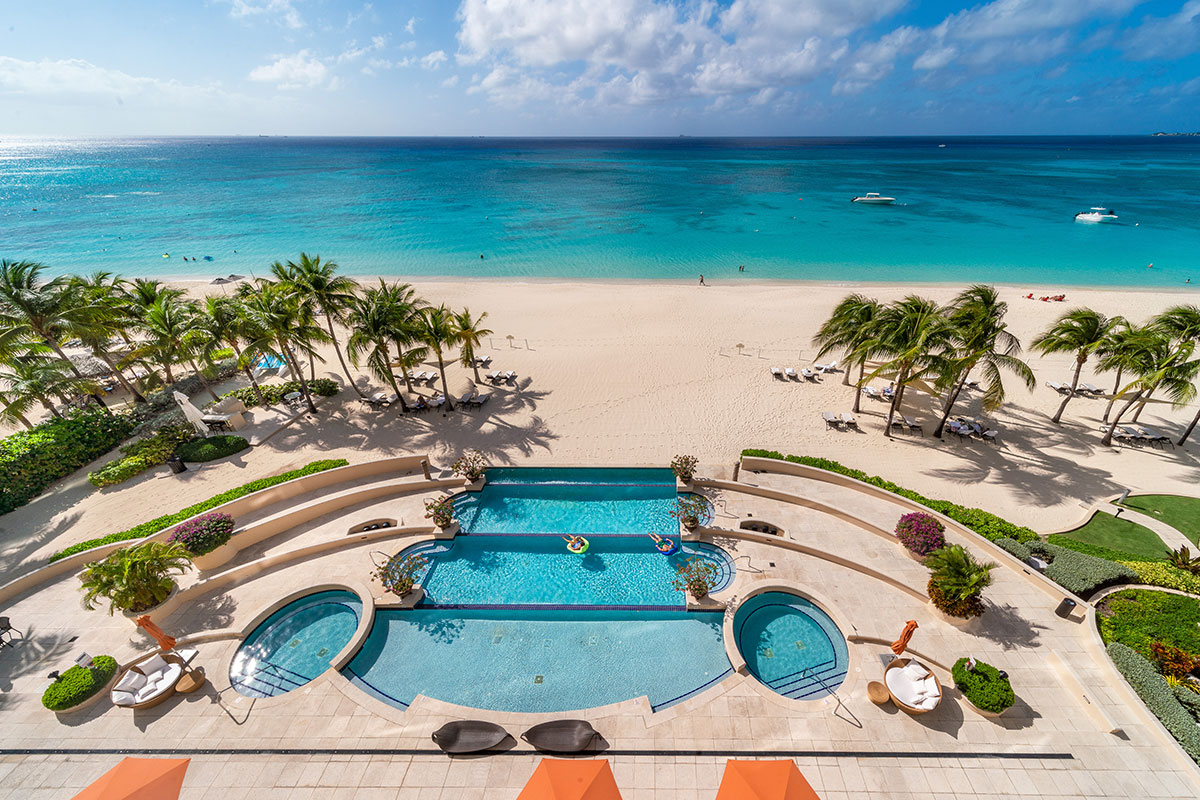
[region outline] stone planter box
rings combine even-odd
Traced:
[[[676,478],[676,487],[678,493],[692,493],[695,491],[694,486],[694,479],[686,482],[677,477]]]
[[[963,698],[965,704],[979,715],[989,718],[1000,718],[1007,710],[999,712],[993,712],[984,710],[974,705],[964,693]]]
[[[90,697],[78,704],[69,708],[54,711],[55,715],[60,718],[64,718],[86,709],[94,705],[103,698],[109,698],[111,690],[123,672],[119,664],[117,669],[103,688]]]
[[[209,571],[225,565],[234,558],[240,549],[235,543],[236,531],[229,541],[207,554],[193,557],[192,562],[197,569],[203,571]]]
[[[157,624],[175,611],[179,604],[179,596],[180,588],[177,581],[173,588],[163,602],[153,608],[137,612],[122,610],[121,613],[128,619],[132,621],[143,615],[148,615]]]
[[[434,538],[438,540],[453,539],[460,531],[460,527],[457,522],[453,522],[445,528],[435,527]]]
[[[966,632],[975,632],[981,628],[983,618],[986,614],[966,619],[947,614],[939,609],[930,602],[930,607],[934,614],[947,623]]]
[[[486,483],[486,473],[476,480],[465,484],[463,488],[468,492],[478,492],[482,491]]]

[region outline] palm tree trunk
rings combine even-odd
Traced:
[[[1119,423],[1122,416],[1141,398],[1143,391],[1139,391],[1121,407],[1102,439],[1101,445],[1106,447],[1111,445],[1115,430]]]
[[[289,367],[295,373],[301,387],[301,391],[308,406],[310,413],[316,414],[317,410],[311,395],[308,384],[304,377],[294,354],[288,346],[286,342],[280,339],[279,343],[281,347],[281,351],[285,358]]]
[[[1197,411],[1197,413],[1177,442],[1177,446],[1183,446],[1186,441],[1190,436],[1200,421],[1200,411]]]
[[[1068,403],[1075,393],[1084,361],[1077,358],[1076,367],[1070,389],[1071,390],[1064,398],[1055,414],[1052,418],[1052,422],[1059,423],[1063,413]]]
[[[85,379],[74,363],[68,358],[56,342],[49,336],[43,335],[44,342],[51,347],[62,360],[69,366],[75,377],[81,381]],[[111,412],[97,392],[90,395],[105,412],[111,414]]]
[[[843,385],[849,386],[850,382],[850,369],[845,369],[843,375]],[[861,384],[862,372],[860,369],[860,384],[859,388],[861,389]],[[864,364],[865,367],[865,361]]]
[[[885,436],[891,437],[892,422],[900,404],[904,386],[904,382],[907,378],[906,372],[901,372],[897,377],[897,382],[898,388],[894,395],[890,405],[885,427]]]
[[[408,413],[410,409],[407,405],[404,393],[400,391],[393,372],[389,364],[390,357],[386,342],[382,340],[376,341],[376,348],[382,355],[382,360],[387,373],[390,384],[401,403],[402,413]]]
[[[203,373],[194,360],[189,358],[188,361],[198,377],[199,377],[205,390],[209,393],[215,403],[221,399],[215,394]]]
[[[1117,393],[1119,392],[1123,368],[1118,367],[1114,384],[1114,388],[1111,396],[1107,404],[1102,420],[1103,422],[1107,423],[1109,418],[1110,413],[1115,402]]]
[[[93,351],[110,369],[124,388],[130,393],[136,403],[147,403],[146,399],[134,385],[127,380],[120,369],[112,362],[107,354],[96,351]]]
[[[854,414],[860,413],[862,389],[862,385],[865,373],[865,358],[860,364],[860,369],[859,378],[855,385],[857,389],[853,409]],[[845,376],[848,383],[849,374],[849,370],[846,370]]]
[[[171,369],[169,359],[164,361],[163,366],[166,379],[166,383],[164,388],[172,386],[175,382]]]
[[[964,371],[963,376],[948,399],[943,411],[943,414],[933,435],[936,438],[941,438],[945,426],[956,402],[961,392],[967,378],[968,372]]]
[[[355,391],[359,398],[363,398],[364,396],[361,390],[357,387],[356,383],[351,376],[335,333],[332,317],[330,313],[326,310],[325,314],[327,322],[328,331],[331,337],[337,356],[347,380],[348,385]]]
[[[40,395],[37,399],[38,399],[54,418],[62,419],[62,416],[48,399]]]
[[[242,352],[239,347],[236,340],[231,339],[229,342],[241,367],[248,378],[256,394],[259,404],[264,407],[268,405],[265,397],[257,380],[248,364],[244,364],[242,360]]]
[[[443,393],[445,397],[445,403],[447,411],[453,411],[454,407],[448,389],[448,385],[445,373],[445,368],[443,354],[439,351],[437,352],[439,368],[443,386]]]
[[[1146,406],[1153,393],[1153,389],[1146,394],[1144,399],[1141,400],[1131,420],[1134,423],[1138,422],[1140,415]]]

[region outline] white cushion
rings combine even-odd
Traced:
[[[157,672],[167,668],[167,663],[157,652],[138,664],[139,669],[148,675],[153,672]]]
[[[897,700],[906,705],[916,707],[924,696],[918,693],[918,685],[907,679],[903,669],[892,669],[885,674],[885,680],[887,687]]]
[[[111,693],[112,702],[118,706],[126,706],[133,705],[136,701],[132,692],[114,689]]]
[[[935,696],[924,698],[914,705],[914,707],[924,710],[930,710],[936,707],[939,702],[939,698]]]
[[[138,691],[134,696],[136,703],[142,703],[154,698],[163,693],[163,690],[156,685],[147,685]]]
[[[170,664],[167,669],[161,672],[157,684],[160,687],[165,688],[173,686],[182,676],[183,669],[181,665],[175,664]]]
[[[929,673],[928,669],[923,665],[918,662],[913,661],[899,670],[904,673],[907,679],[913,682],[918,682],[925,678]]]
[[[921,683],[925,695],[935,697],[940,694],[938,683],[935,677],[931,674]]]
[[[114,691],[130,692],[134,692],[146,684],[147,680],[146,676],[132,670],[126,672],[114,688]]]

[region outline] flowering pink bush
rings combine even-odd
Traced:
[[[939,521],[927,513],[915,512],[901,516],[895,528],[895,532],[900,541],[908,550],[917,555],[923,557],[934,551],[945,548],[944,525]]]
[[[229,515],[218,511],[198,516],[177,526],[170,536],[169,541],[178,542],[193,556],[205,555],[229,541],[235,526],[235,520]]]

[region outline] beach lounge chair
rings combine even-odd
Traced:
[[[508,383],[512,383],[515,379],[517,377],[517,373],[514,371],[509,371],[502,374],[502,376],[504,381]]]
[[[491,356],[485,356],[483,357],[475,358],[474,361],[475,365],[482,367],[486,367],[490,364],[492,360]]]
[[[921,425],[916,423],[910,418],[903,416],[902,418],[906,426],[910,432],[914,431],[920,433],[923,437],[923,429]]]
[[[474,390],[470,390],[462,395],[457,402],[463,405],[470,405],[473,401],[474,396],[476,394]]]
[[[839,361],[835,360],[825,366],[825,372],[837,372]]]
[[[795,380],[799,380],[797,373],[795,369],[791,367],[784,368],[784,373],[787,378]]]
[[[891,420],[890,425],[890,429],[894,429],[898,430],[902,432],[905,430],[905,424],[903,420],[900,416],[896,416]]]
[[[875,387],[869,386],[865,386],[860,389],[861,393],[865,394],[869,398],[878,400],[882,399],[882,395]]]
[[[813,368],[819,373],[824,373],[827,369],[827,365],[820,364],[814,363]]]
[[[844,424],[848,427],[857,429],[857,422],[855,417],[851,414],[847,412],[842,412],[841,417]]]
[[[934,709],[940,704],[943,694],[941,684],[929,668],[917,661],[906,658],[897,658],[890,662],[884,672],[884,683],[894,704],[899,708],[912,715],[924,714]]]
[[[484,393],[480,394],[476,394],[471,403],[474,407],[481,408],[490,399],[491,395],[490,393]]]
[[[842,419],[838,416],[831,412],[823,412],[822,416],[828,427],[840,428],[842,424]]]
[[[555,753],[577,753],[586,750],[601,735],[585,720],[556,720],[532,726],[522,734],[521,738],[538,750]]]
[[[979,387],[980,383],[978,379],[968,377],[965,381],[964,384],[965,387],[974,389]]]
[[[770,371],[773,377],[780,379],[784,379],[782,368],[775,366],[770,367]]]
[[[816,377],[815,373],[811,370],[807,368],[802,368],[801,374],[804,378],[808,380],[815,381]]]
[[[486,378],[494,383],[498,382],[501,378],[502,374],[499,370],[495,370],[487,374]]]
[[[468,720],[448,722],[430,735],[432,739],[442,751],[448,754],[465,754],[485,751],[497,746],[509,738],[508,732],[500,726],[486,721]]]
[[[994,429],[989,429],[984,431],[980,434],[980,438],[985,442],[991,444],[995,444],[997,440],[998,431]]]
[[[1061,394],[1071,394],[1072,392],[1070,384],[1052,381],[1048,381],[1046,385]]]

